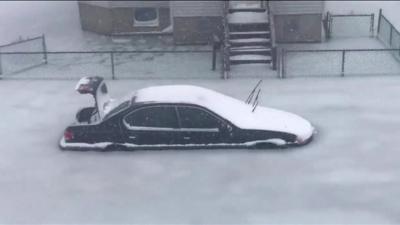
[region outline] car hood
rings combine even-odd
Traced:
[[[243,113],[240,117],[236,117],[235,121],[230,121],[241,128],[246,129],[269,130],[290,133],[295,135],[303,140],[305,140],[311,137],[314,131],[314,129],[310,122],[303,118],[299,116],[292,113],[287,112],[280,110],[270,108],[258,106],[253,113],[247,109],[247,113]]]

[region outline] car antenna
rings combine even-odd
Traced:
[[[259,101],[258,102],[260,91],[261,93],[261,89],[258,89],[258,91],[252,106],[253,106],[252,112],[254,112],[258,105]]]
[[[262,83],[262,79],[258,81],[258,82],[249,95],[245,102],[246,104],[250,104],[252,100],[256,90],[260,85]]]

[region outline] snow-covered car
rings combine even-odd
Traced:
[[[114,100],[109,97],[106,85],[102,77],[84,77],[78,83],[76,89],[81,94],[92,94],[95,100],[95,106],[84,108],[78,111],[75,122],[66,128],[60,143],[61,149],[81,150],[86,149],[151,149],[182,148],[237,148],[249,147],[264,148],[274,146],[305,145],[312,139],[314,128],[308,121],[296,115],[282,111],[250,104],[208,89],[196,86],[181,85],[154,86],[138,90],[119,100]]]

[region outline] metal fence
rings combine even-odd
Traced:
[[[386,17],[382,14],[382,10],[380,10],[379,13],[378,22],[377,37],[383,44],[389,48],[400,48],[400,33]],[[400,60],[400,52],[393,52],[393,57],[394,55],[395,59]]]
[[[324,20],[324,26],[326,33],[327,39],[334,37],[351,37],[370,36],[374,36],[374,21],[375,16],[372,12],[372,14],[332,14],[328,11]]]
[[[159,79],[182,78],[219,78],[221,69],[220,66],[213,63],[213,50],[175,50],[171,51],[165,50],[136,50],[132,51],[50,51],[44,52],[40,51],[36,52],[1,52],[0,54],[3,59],[12,58],[17,58],[29,56],[46,56],[46,65],[27,70],[22,73],[18,72],[4,73],[2,77],[18,79],[20,78],[27,79],[74,79],[79,78],[85,75],[97,75],[102,76],[108,79],[127,79],[131,78],[138,79],[150,79],[155,78]],[[7,65],[2,64],[7,72]]]
[[[46,42],[45,37],[46,36],[42,35],[37,37],[24,39],[20,39],[11,43],[0,46],[0,75],[6,73],[21,72],[47,63],[46,46]],[[7,57],[2,54],[2,52],[17,52],[20,51],[25,51],[40,52],[40,54],[35,54],[13,55],[8,55]]]
[[[400,51],[400,47],[396,49],[338,49],[316,50],[288,50],[282,49],[281,53],[278,76],[281,78],[292,77],[318,77],[341,76],[351,76],[384,75],[396,75],[400,74],[400,64],[392,56],[395,52],[397,55]]]

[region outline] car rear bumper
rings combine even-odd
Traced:
[[[92,143],[84,143],[70,142],[66,142],[64,138],[63,136],[59,142],[59,148],[62,150],[76,150],[80,151],[87,150],[104,150],[109,146],[113,144],[110,142]]]

